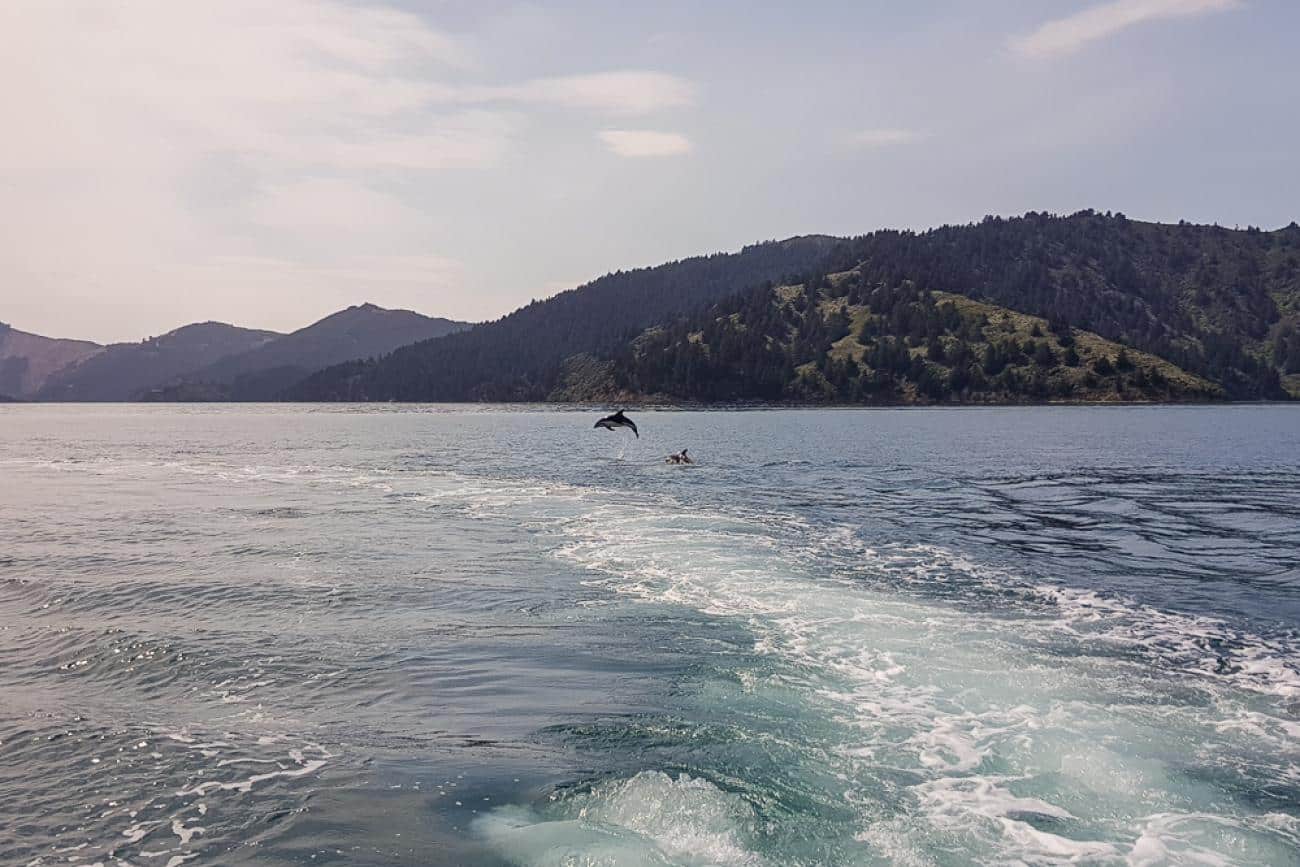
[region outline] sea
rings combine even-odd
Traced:
[[[32,405],[0,406],[0,864],[11,865],[726,865],[1288,865],[1300,863],[1300,406],[1241,406],[629,411],[640,432],[592,429],[601,409],[480,405]],[[686,447],[696,464],[671,466],[663,458]]]

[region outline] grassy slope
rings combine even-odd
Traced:
[[[1065,402],[1142,402],[1146,401],[1222,399],[1224,389],[1163,359],[1105,339],[1093,333],[1075,329],[1073,337],[1080,364],[1071,367],[1061,362],[1045,370],[1049,384],[1066,383],[1073,392]],[[990,341],[1007,340],[1047,342],[1060,360],[1067,349],[1045,319],[952,293],[934,292],[937,304],[952,303],[964,320],[987,321],[981,330],[986,340],[971,345],[977,351]],[[847,304],[834,287],[850,276],[850,272],[829,275],[830,289],[820,290],[817,307],[826,315],[840,309],[850,318],[850,333],[833,344],[828,357],[840,361],[851,359],[867,370],[864,360],[868,348],[857,339],[865,323],[874,316],[866,306]],[[831,390],[813,361],[796,368],[804,398],[816,399],[817,392]],[[1097,375],[1091,365],[1104,358],[1113,363],[1125,351],[1134,368],[1126,374]],[[803,291],[801,285],[785,285],[772,288],[773,305],[790,306]],[[1139,371],[1149,377],[1153,375],[1160,384],[1136,389],[1132,384],[1132,374]],[[1032,361],[1012,368],[1028,377],[1039,370]],[[904,401],[924,402],[910,386],[904,388]],[[925,357],[927,347],[920,345],[909,349],[914,356]],[[693,343],[703,342],[703,332],[693,332],[687,338]],[[738,331],[744,329],[734,313],[730,317]],[[975,397],[973,402],[998,401],[994,397]],[[581,400],[581,389],[565,396]],[[621,394],[620,399],[652,397]],[[944,337],[946,343],[956,342],[954,337]],[[659,329],[648,329],[642,337]]]
[[[1075,330],[1074,346],[1081,363],[1073,368],[1060,363],[1049,370],[1049,380],[1064,379],[1077,391],[1072,401],[1095,402],[1135,401],[1150,400],[1153,396],[1118,391],[1111,380],[1103,378],[1094,386],[1088,387],[1085,381],[1094,362],[1104,357],[1112,361],[1125,349],[1136,370],[1158,371],[1170,385],[1175,397],[1192,398],[1222,398],[1222,390],[1218,385],[1192,374],[1165,360],[1106,339],[1090,332]],[[1058,337],[1051,332],[1047,320],[952,293],[934,292],[937,303],[952,303],[964,319],[984,317],[989,321],[983,332],[990,338],[1014,338],[1022,342],[1028,339],[1048,342],[1059,358],[1066,351]],[[824,298],[821,303],[824,311],[840,306],[850,315],[851,333],[833,344],[830,356],[837,359],[849,357],[860,364],[867,349],[856,339],[863,325],[872,315],[865,306],[846,306],[834,299]],[[911,349],[913,355],[925,355],[925,346]],[[1032,363],[1020,367],[1027,371],[1034,369]]]

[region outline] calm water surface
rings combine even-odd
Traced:
[[[1297,864],[1300,851],[1300,409],[1285,407],[638,413],[642,438],[590,429],[597,413],[439,407],[0,406],[0,864],[408,864],[585,865]],[[666,467],[661,456],[688,446],[697,467]]]

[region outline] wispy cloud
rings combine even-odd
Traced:
[[[517,85],[466,89],[463,98],[473,100],[502,99],[629,115],[647,114],[656,111],[691,105],[695,98],[694,85],[679,77],[655,71],[629,70],[531,80]]]
[[[1110,36],[1132,26],[1153,20],[1193,17],[1230,10],[1242,5],[1241,0],[1114,0],[1091,6],[1069,16],[1047,22],[1028,35],[1015,37],[1010,40],[1011,48],[1019,54],[1034,58],[1044,58],[1073,52],[1090,42]]]
[[[865,148],[872,148],[908,144],[922,140],[926,136],[921,132],[916,130],[904,128],[877,128],[856,131],[849,134],[846,138],[848,143],[853,146]]]
[[[41,311],[78,308],[89,286],[135,287],[134,296],[193,296],[198,286],[268,286],[281,277],[287,325],[303,316],[292,296],[336,299],[364,268],[375,300],[413,304],[406,274],[427,275],[435,287],[451,272],[434,254],[436,268],[378,267],[383,258],[423,263],[446,241],[436,213],[405,194],[420,173],[488,170],[525,145],[525,136],[557,113],[595,115],[594,126],[692,105],[696,92],[688,80],[655,70],[619,69],[549,77],[497,78],[471,50],[475,41],[443,32],[426,17],[390,7],[329,0],[227,0],[211,4],[150,0],[105,4],[84,0],[0,3],[0,114],[21,120],[0,136],[0,185],[7,203],[0,213],[0,277],[30,300],[30,325],[41,325]],[[170,315],[161,301],[141,306],[152,322]],[[639,151],[672,149],[672,143],[642,141]],[[297,263],[268,271],[265,261]],[[574,142],[591,133],[579,127]]]
[[[646,130],[631,130],[607,129],[598,133],[598,137],[611,151],[620,156],[634,158],[675,156],[689,153],[692,149],[692,143],[684,136],[677,133]]]

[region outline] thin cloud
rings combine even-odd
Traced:
[[[464,98],[485,100],[501,99],[628,115],[637,115],[694,104],[695,90],[691,83],[679,77],[655,71],[628,70],[532,80],[518,85],[490,88],[470,88]]]
[[[210,4],[147,0],[111,4],[52,0],[0,4],[0,111],[21,120],[0,137],[0,181],[7,203],[0,215],[0,272],[6,285],[22,286],[5,317],[43,331],[95,331],[106,319],[122,320],[112,338],[166,325],[208,287],[230,304],[246,303],[273,316],[278,298],[288,319],[295,297],[341,300],[358,273],[370,269],[367,291],[375,301],[413,304],[410,274],[427,279],[430,290],[447,285],[448,261],[435,255],[446,238],[435,211],[411,205],[418,197],[404,195],[424,173],[491,170],[517,151],[548,114],[580,112],[613,119],[690,106],[695,87],[683,78],[650,70],[612,70],[493,83],[466,39],[439,30],[427,18],[393,8],[332,0],[228,0]],[[130,313],[114,294],[156,298]],[[386,258],[435,266],[380,268]],[[230,287],[258,287],[252,296]],[[268,271],[267,261],[289,263]]]
[[[856,131],[848,135],[847,140],[850,145],[866,148],[871,148],[901,145],[917,142],[924,138],[924,134],[916,130],[903,128],[879,128]]]
[[[612,152],[622,157],[635,158],[676,156],[689,153],[692,149],[692,143],[684,136],[677,133],[646,130],[630,130],[608,129],[599,132],[598,137]]]
[[[1047,22],[1028,35],[1011,38],[1010,43],[1012,50],[1026,57],[1043,58],[1071,53],[1090,42],[1111,36],[1131,26],[1155,20],[1195,17],[1235,9],[1242,5],[1241,0],[1112,0],[1112,2],[1091,6],[1069,16]]]

